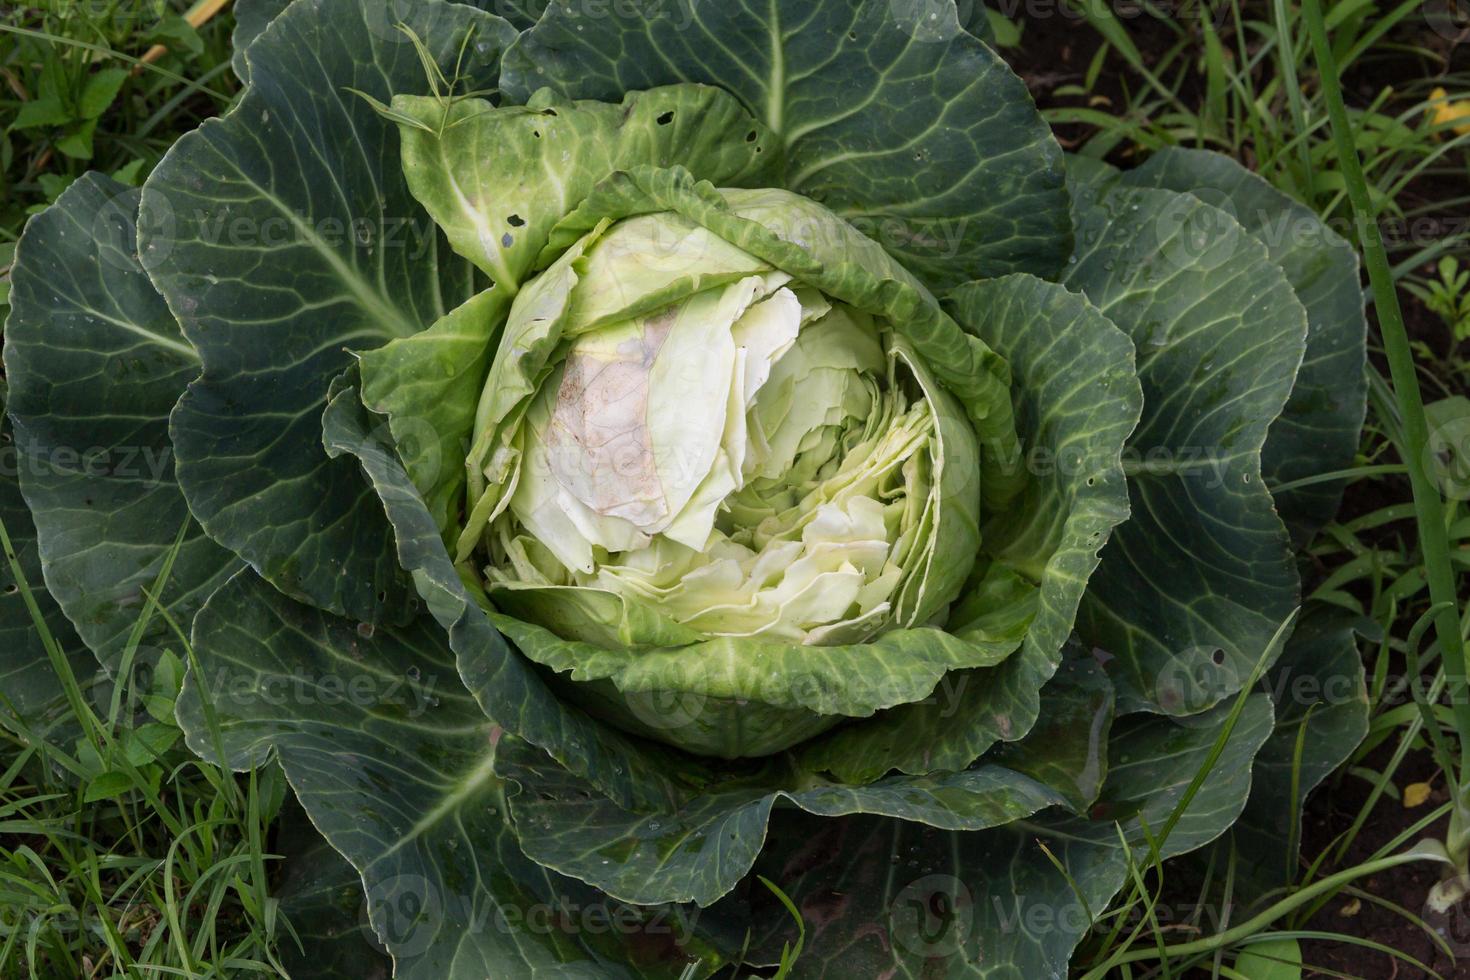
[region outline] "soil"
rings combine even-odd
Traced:
[[[1304,927],[1309,930],[1357,936],[1401,952],[1446,978],[1470,977],[1470,958],[1452,962],[1418,925],[1371,899],[1339,895]],[[1394,782],[1401,788],[1424,780],[1435,787],[1429,799],[1413,810],[1386,796],[1379,803],[1342,860],[1330,863],[1345,868],[1373,859],[1377,851],[1446,799],[1443,781],[1426,753],[1412,753],[1400,768]],[[1424,907],[1429,891],[1440,878],[1437,866],[1417,862],[1355,882],[1354,887],[1372,897],[1424,918],[1464,954],[1470,954],[1470,906],[1447,917],[1430,915]],[[1340,775],[1335,783],[1324,787],[1310,800],[1304,819],[1303,853],[1311,860],[1334,846],[1335,839],[1349,828],[1369,795],[1369,783],[1354,775]],[[1349,976],[1369,980],[1410,979],[1428,975],[1408,962],[1343,941],[1307,941],[1302,948],[1308,976]],[[1381,769],[1388,763],[1396,738],[1367,757],[1365,768]],[[1443,835],[1445,828],[1441,821],[1423,836]]]
[[[1402,952],[1445,978],[1470,977],[1470,901],[1445,917],[1426,914],[1425,899],[1440,875],[1435,866],[1421,862],[1355,882],[1367,898],[1340,895],[1305,926],[1309,930],[1354,936]],[[1005,53],[1042,108],[1082,107],[1117,113],[1126,109],[1125,86],[1139,90],[1128,66],[1116,52],[1110,53],[1091,93],[1077,95],[1101,42],[1096,32],[1079,18],[1058,14],[1059,4],[1023,4],[1017,11],[1023,24],[1022,45]],[[1430,798],[1415,809],[1383,797],[1337,867],[1360,864],[1445,799],[1443,780],[1426,752],[1414,752],[1406,759],[1393,780],[1399,788],[1426,781],[1436,788]],[[1340,773],[1309,800],[1304,820],[1303,853],[1310,859],[1328,850],[1353,822],[1367,798],[1370,785],[1358,776]],[[1428,976],[1421,968],[1350,942],[1310,940],[1302,945],[1308,976],[1360,977],[1369,980]],[[1373,62],[1370,73],[1344,80],[1348,100],[1365,103],[1386,85],[1422,96],[1434,82],[1420,56],[1390,54]],[[1345,495],[1342,516],[1345,520],[1411,498],[1406,479],[1356,481]],[[1400,292],[1409,335],[1443,357],[1452,347],[1444,321],[1404,291]],[[1128,32],[1145,59],[1155,64],[1179,39],[1167,25],[1142,16],[1127,21]],[[1398,200],[1404,209],[1465,195],[1464,179],[1435,178],[1410,184]],[[1458,963],[1447,957],[1419,926],[1387,905],[1427,919],[1462,955]],[[1470,66],[1470,42],[1453,47],[1442,39],[1413,38],[1417,43],[1437,43],[1446,66]],[[1068,150],[1078,149],[1094,131],[1086,124],[1066,123],[1055,126],[1059,139]],[[1393,538],[1413,539],[1413,523],[1400,521],[1375,531],[1387,548]],[[1395,737],[1362,760],[1366,769],[1383,769],[1398,742]],[[1125,142],[1109,154],[1109,161],[1125,168],[1137,162],[1137,150]],[[1385,376],[1387,372],[1376,323],[1370,327],[1370,355]],[[1197,76],[1177,94],[1188,104],[1198,104],[1201,94]],[[1437,825],[1424,836],[1443,835],[1444,828]],[[1271,20],[1268,6],[1255,19]],[[1470,345],[1461,345],[1460,358],[1470,354]],[[1247,146],[1240,162],[1252,164]],[[1449,221],[1466,216],[1444,215]]]

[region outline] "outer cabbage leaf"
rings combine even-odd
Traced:
[[[393,449],[389,436],[363,407],[354,388],[345,377],[335,387],[323,424],[325,447],[336,457],[355,456],[382,500],[397,532],[397,558],[414,577],[430,613],[447,632],[463,681],[493,723],[549,751],[557,760],[622,804],[644,810],[671,807],[682,791],[669,776],[673,769],[666,755],[586,716],[555,693],[534,666],[514,651],[492,625],[476,586],[467,586],[452,563],[436,524]]]
[[[983,530],[982,547],[993,559],[981,569],[986,578],[951,614],[951,627],[963,632],[969,617],[1013,602],[995,594],[1000,589],[1034,593],[1022,650],[998,667],[951,676],[943,686],[951,696],[895,708],[866,725],[844,729],[802,748],[804,765],[852,780],[872,779],[893,767],[908,772],[964,768],[998,741],[1020,739],[1037,719],[1037,692],[1055,670],[1101,548],[1129,513],[1120,458],[1124,442],[1138,421],[1141,399],[1131,343],[1085,299],[1056,285],[1022,275],[964,285],[948,301],[956,319],[1007,357],[1015,377],[1016,416],[1028,454],[1012,463],[1030,484],[1013,509],[992,515]]]
[[[666,912],[632,909],[536,865],[523,855],[506,818],[506,784],[492,772],[500,731],[460,683],[441,631],[426,617],[404,628],[369,629],[296,603],[244,571],[213,596],[196,620],[193,642],[203,673],[190,673],[177,711],[191,748],[219,764],[242,769],[277,757],[312,822],[363,876],[371,925],[393,956],[395,977],[455,980],[486,977],[531,978],[555,973],[616,978],[708,976],[725,956],[696,935],[676,946]],[[545,929],[537,926],[589,908],[634,923],[630,936],[611,931]],[[657,913],[663,933],[647,926]]]
[[[571,778],[539,751],[533,754],[502,753],[499,770],[523,787],[522,794],[511,798],[512,813],[518,825],[537,829],[521,839],[528,854],[540,864],[593,883],[613,895],[638,904],[680,901],[709,905],[727,893],[749,871],[764,843],[773,806],[784,803],[828,817],[857,813],[871,813],[955,829],[975,830],[1004,825],[1062,801],[1060,795],[1026,776],[993,766],[957,773],[895,777],[860,787],[832,786],[772,792],[759,786],[733,786],[698,796],[676,812],[637,814],[618,808],[603,797],[588,792],[587,783]]]
[[[1021,82],[997,55],[964,29],[950,0],[902,3],[696,0],[648,11],[612,6],[601,16],[592,16],[573,0],[558,0],[507,54],[501,85],[512,101],[523,102],[545,85],[568,97],[615,101],[629,91],[689,80],[720,86],[738,97],[777,139],[765,152],[774,159],[775,184],[814,199],[872,232],[892,254],[938,289],[970,279],[1019,271],[1051,276],[1063,266],[1069,243],[1059,148]]]
[[[509,303],[510,293],[493,287],[470,298],[422,332],[361,354],[364,402],[388,418],[389,428],[401,458],[448,541],[458,536],[458,523],[466,486],[466,471],[463,461],[470,438],[481,387]]]
[[[19,732],[32,727],[46,728],[64,705],[64,690],[6,555],[0,554],[0,693],[0,724]],[[21,462],[15,448],[8,418],[0,418],[0,520],[45,624],[74,675],[85,682],[96,667],[61,610],[45,590],[33,522],[14,475]],[[8,391],[0,380],[0,414]]]
[[[248,48],[266,29],[272,20],[288,6],[290,0],[236,0],[234,11],[236,25],[231,38],[232,52],[232,68],[237,78],[244,84],[248,85],[250,81],[250,67],[247,55]]]
[[[1366,408],[1365,340],[1367,327],[1357,252],[1314,212],[1222,154],[1171,147],[1153,154],[1143,165],[1122,175],[1124,185],[1154,187],[1189,193],[1228,214],[1266,246],[1270,259],[1281,268],[1307,313],[1306,354],[1283,412],[1272,421],[1262,453],[1262,474],[1298,547],[1336,514],[1344,481],[1318,482],[1286,490],[1278,489],[1281,484],[1346,468],[1353,459]],[[1205,225],[1195,230],[1230,232]]]
[[[1299,584],[1286,531],[1260,474],[1261,445],[1290,392],[1303,356],[1306,313],[1267,249],[1230,217],[1191,195],[1090,183],[1074,187],[1079,249],[1064,282],[1079,289],[1134,341],[1144,396],[1144,416],[1128,444],[1132,517],[1113,535],[1082,604],[1077,626],[1084,638],[1114,656],[1108,667],[1118,689],[1120,710],[1193,714],[1237,692],[1256,666],[1278,626],[1298,604]]]
[[[748,871],[766,842],[773,806],[792,806],[827,817],[870,813],[950,830],[977,830],[998,827],[1066,802],[1071,790],[1103,769],[1112,700],[1096,696],[1107,680],[1085,668],[1065,673],[1046,692],[1047,709],[1085,723],[1045,735],[1056,743],[1036,749],[1053,760],[1047,772],[1063,785],[1059,790],[1001,765],[983,764],[967,771],[914,776],[897,775],[863,786],[840,785],[804,776],[779,759],[767,762],[758,770],[739,774],[690,798],[675,813],[634,813],[615,806],[535,750],[519,751],[512,745],[497,758],[497,770],[522,786],[510,799],[516,826],[535,828],[522,843],[534,860],[634,902],[690,901],[706,906],[729,892]],[[1017,750],[1015,761],[1041,771]]]
[[[819,821],[801,814],[781,815],[756,869],[794,899],[807,925],[805,949],[791,976],[804,979],[906,975],[983,980],[1063,980],[1076,945],[1126,881],[1129,860],[1150,861],[1147,833],[1159,834],[1223,730],[1227,710],[1222,708],[1183,727],[1162,717],[1139,717],[1120,723],[1110,741],[1109,779],[1091,819],[1052,811],[998,829],[979,832],[947,832],[900,821],[858,817]],[[1249,789],[1250,763],[1273,726],[1269,699],[1257,696],[1245,708],[1212,772],[1160,850],[1165,858],[1198,848],[1218,836],[1240,812]],[[783,943],[795,941],[789,916],[752,888],[756,913],[766,925],[756,930],[757,959],[773,961]]]
[[[480,99],[443,100],[426,96],[397,95],[393,101],[394,115],[417,122],[401,124],[404,172],[412,192],[446,233],[455,250],[473,262],[500,287],[515,292],[534,269],[551,231],[607,174],[636,165],[683,166],[703,178],[722,184],[739,184],[757,174],[770,134],[725,91],[707,86],[684,84],[626,93],[619,102],[570,101],[544,89],[523,105],[498,107]]]
[[[192,511],[210,536],[241,556],[286,593],[365,622],[403,621],[417,600],[395,562],[382,509],[351,464],[329,460],[321,451],[319,421],[328,383],[350,360],[348,348],[365,349],[421,330],[480,289],[472,268],[452,256],[407,189],[396,131],[347,86],[382,99],[426,82],[416,46],[385,17],[389,6],[344,0],[301,0],[289,6],[249,48],[252,83],[231,112],[182,138],[150,177],[143,194],[142,252],[145,267],[202,359],[202,376],[190,385],[171,418],[178,478]],[[400,13],[447,74],[460,59],[469,84],[492,87],[500,49],[514,33],[502,20],[465,6],[431,0],[404,6]]]
[[[1085,814],[1098,799],[1108,770],[1106,744],[1114,719],[1115,693],[1101,665],[1072,641],[1057,674],[1043,692],[1043,705],[1036,722],[1023,740],[997,745],[985,762],[1028,775],[1060,793],[1071,811]]]
[[[188,623],[208,595],[241,565],[236,558],[207,537],[191,517],[176,481],[168,418],[178,396],[199,371],[199,359],[138,262],[136,234],[139,193],[98,174],[74,182],[53,206],[29,223],[18,247],[4,356],[20,460],[20,484],[35,521],[47,588],[107,668],[113,668],[165,566],[170,575],[158,600],[175,622]],[[165,616],[154,616],[140,639],[145,644],[168,642]]]
[[[1262,680],[1262,687],[1276,702],[1277,727],[1256,759],[1253,769],[1253,786],[1248,805],[1219,847],[1235,845],[1237,887],[1243,895],[1260,895],[1288,884],[1297,876],[1303,803],[1308,795],[1354,752],[1369,730],[1368,696],[1362,659],[1355,637],[1362,620],[1334,607],[1313,605],[1301,618],[1274,669]]]
[[[288,937],[281,940],[281,961],[292,980],[386,980],[391,976],[392,962],[366,922],[364,883],[354,867],[321,836],[295,798],[287,800],[272,849],[282,852],[282,878],[273,896],[280,901],[280,910],[289,922],[299,944]]]

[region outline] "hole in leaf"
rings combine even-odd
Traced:
[[[746,142],[754,142],[757,138],[757,132],[753,130],[746,135]]]
[[[525,220],[517,214],[512,214],[507,217],[507,222],[513,227],[521,227],[526,224]]]
[[[848,40],[855,43],[858,39],[857,31],[848,31],[847,36]]]
[[[538,139],[541,138],[541,134],[539,130],[533,130],[533,136]]]
[[[13,595],[17,594],[19,590],[17,584],[11,583],[5,586],[3,590],[0,590],[5,595]]]
[[[387,595],[386,591],[381,591],[377,594],[377,598],[380,603],[384,603],[387,599]]]
[[[547,116],[554,117],[558,116],[557,110],[550,108],[546,109],[542,110],[542,115]]]
[[[657,123],[660,125],[666,125],[672,122],[674,117],[674,112],[671,110],[665,112],[657,117]]]
[[[1217,665],[1223,665],[1225,661],[1225,655],[1223,649],[1216,649],[1211,657],[1212,661]]]

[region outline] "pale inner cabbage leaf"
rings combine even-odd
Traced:
[[[937,429],[932,408],[871,316],[831,301],[697,227],[658,214],[621,222],[552,267],[518,299],[507,336],[534,335],[536,326],[556,321],[560,333],[539,387],[515,413],[516,433],[481,472],[495,505],[487,517],[488,584],[503,587],[576,587],[613,592],[707,635],[762,636],[811,643],[858,642],[887,627],[915,625],[914,568],[932,530]]]

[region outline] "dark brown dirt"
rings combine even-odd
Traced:
[[[1347,934],[1380,943],[1428,966],[1442,977],[1470,977],[1470,960],[1450,961],[1419,927],[1395,911],[1366,900],[1344,895],[1334,900],[1305,926],[1308,930]],[[1382,798],[1343,859],[1330,864],[1344,869],[1371,859],[1377,851],[1445,800],[1442,781],[1426,753],[1411,753],[1394,779],[1399,788],[1424,780],[1437,787],[1428,802],[1409,810],[1396,800]],[[1355,776],[1343,775],[1336,784],[1326,786],[1311,799],[1304,820],[1304,852],[1310,860],[1334,845],[1334,840],[1349,828],[1369,795],[1368,782]],[[1427,974],[1407,962],[1345,942],[1309,941],[1303,945],[1304,960],[1318,971],[1309,970],[1307,975],[1350,976],[1370,980],[1418,978]],[[1417,916],[1424,916],[1426,895],[1439,878],[1437,867],[1421,862],[1357,881],[1355,887],[1370,896],[1400,907]],[[1470,942],[1470,911],[1469,907],[1450,919],[1438,919],[1432,924],[1444,927],[1454,944]],[[1387,764],[1397,739],[1374,751],[1365,762],[1367,767],[1380,769]],[[1435,825],[1426,836],[1444,833],[1443,823]]]

